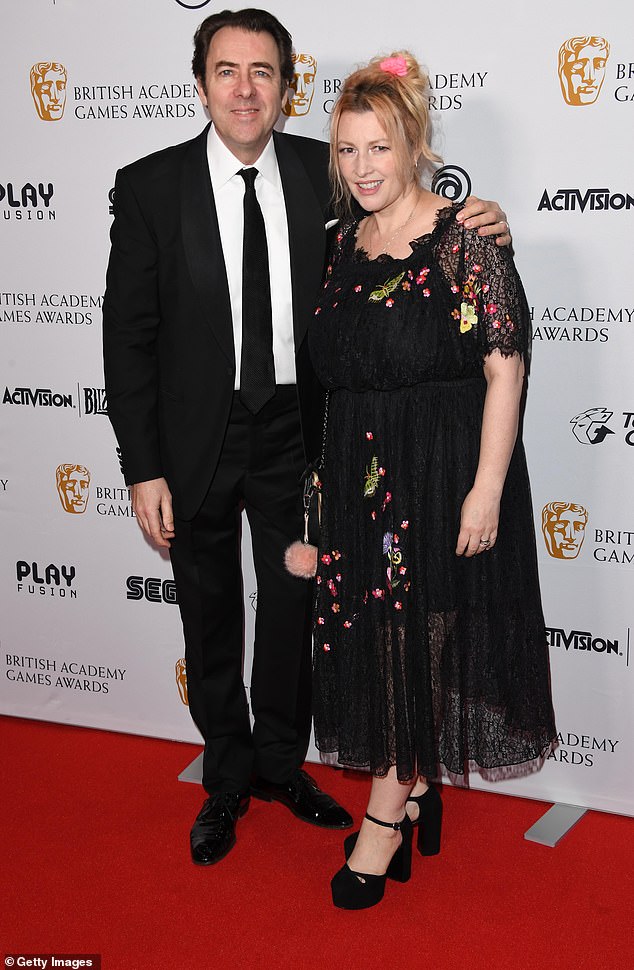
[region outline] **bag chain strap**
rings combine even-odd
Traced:
[[[329,389],[326,393],[324,408],[324,418],[322,434],[322,444],[320,457],[316,465],[308,469],[304,479],[303,497],[304,513],[304,529],[303,544],[309,544],[309,526],[310,508],[314,493],[321,490],[321,482],[319,478],[319,472],[325,467],[327,433],[329,402]]]
[[[325,467],[327,433],[328,420],[330,390],[327,390],[326,393],[324,407],[324,417],[322,433],[322,446],[319,464],[319,468],[322,469]]]

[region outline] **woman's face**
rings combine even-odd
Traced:
[[[375,212],[384,210],[400,200],[409,186],[403,182],[401,160],[398,149],[390,139],[374,112],[368,111],[360,113],[345,110],[340,116],[336,149],[339,172],[353,196],[367,212]]]

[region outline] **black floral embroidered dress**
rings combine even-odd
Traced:
[[[314,708],[316,741],[320,751],[335,753],[343,765],[364,767],[381,776],[394,764],[401,781],[419,773],[434,777],[441,768],[458,775],[474,769],[493,775],[504,765],[523,773],[538,766],[555,736],[544,620],[541,607],[530,491],[523,446],[516,443],[502,497],[498,539],[494,549],[469,559],[455,555],[462,503],[476,476],[485,388],[482,358],[496,347],[504,355],[527,352],[530,321],[522,287],[508,252],[456,223],[454,206],[441,211],[434,232],[412,242],[412,254],[403,260],[384,255],[373,261],[355,247],[356,223],[341,229],[310,333],[311,357],[330,398],[314,628]]]

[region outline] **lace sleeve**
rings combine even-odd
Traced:
[[[450,286],[455,301],[451,313],[461,334],[471,333],[480,354],[483,358],[497,349],[505,358],[516,353],[528,357],[531,325],[530,314],[523,287],[508,247],[498,247],[492,237],[479,237],[476,231],[466,229],[457,222],[454,217],[441,237],[438,249],[439,264]]]

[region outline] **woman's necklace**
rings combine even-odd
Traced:
[[[396,237],[410,222],[418,206],[420,199],[420,195],[417,195],[416,201],[405,222],[397,228],[388,240],[381,252],[381,254],[388,254],[388,251],[392,243]],[[378,225],[376,221],[376,215],[375,217],[375,224],[377,227],[377,234],[378,232]]]

